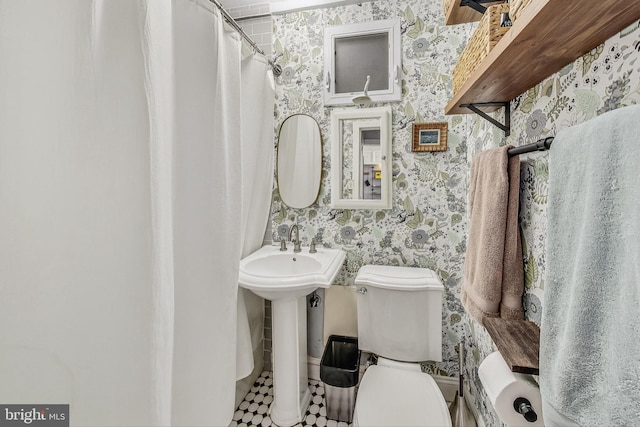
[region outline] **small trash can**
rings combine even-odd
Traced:
[[[359,368],[360,352],[358,348],[358,340],[354,337],[331,335],[328,340],[323,353],[320,366],[320,378],[324,384],[327,418],[351,423],[355,404],[355,391],[359,378]]]

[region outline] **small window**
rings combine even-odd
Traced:
[[[400,24],[400,19],[393,19],[355,24],[329,27],[325,29],[325,105],[340,105],[351,104],[354,97],[363,94],[368,75],[370,79],[367,94],[373,102],[401,101]]]

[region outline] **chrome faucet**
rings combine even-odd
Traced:
[[[297,224],[293,224],[290,228],[289,233],[289,240],[293,242],[294,244],[294,253],[298,253],[302,251],[301,250],[299,235],[299,228]],[[293,238],[293,234],[295,230],[295,238]]]

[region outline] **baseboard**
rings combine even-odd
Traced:
[[[432,375],[441,390],[445,399],[448,403],[452,402],[457,393],[459,385],[459,380],[455,377],[449,377],[434,375]],[[467,406],[470,410],[476,422],[477,427],[485,427],[483,420],[470,398],[471,394],[467,381],[464,381],[463,387],[464,397]]]
[[[465,400],[467,405],[475,419],[477,427],[485,427],[485,424],[483,418],[479,413],[478,409],[470,399],[471,393],[469,386],[467,381],[464,381],[463,387]]]
[[[319,358],[312,357],[308,356],[307,358],[308,362],[308,378],[311,379],[315,380],[320,381],[320,367],[321,359]]]
[[[450,377],[437,375],[431,375],[434,379],[439,387],[445,399],[448,403],[453,401],[456,395],[458,388],[458,379],[454,377]]]

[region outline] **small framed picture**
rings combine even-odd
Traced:
[[[413,128],[413,137],[412,152],[422,152],[447,151],[447,142],[448,122],[435,122],[433,123],[414,123]]]

